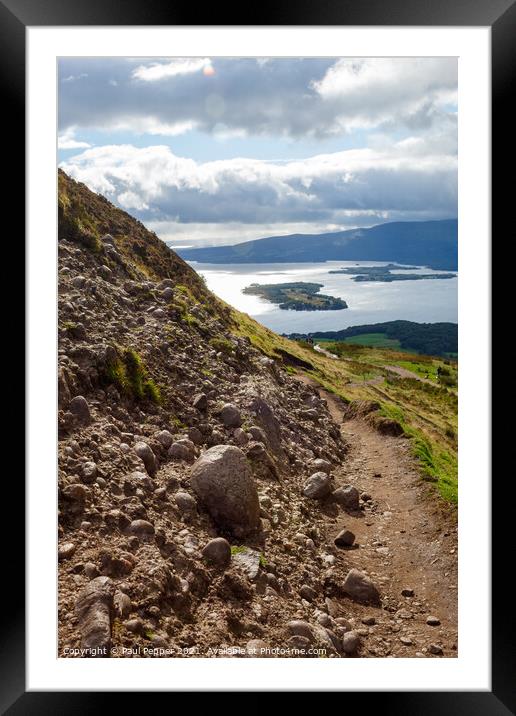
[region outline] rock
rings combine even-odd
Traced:
[[[251,426],[247,431],[256,442],[266,443],[267,438],[265,432],[260,427],[256,426]]]
[[[249,439],[245,431],[240,427],[239,427],[234,430],[233,435],[235,442],[240,446],[244,446],[248,443]]]
[[[124,619],[130,614],[132,607],[131,599],[128,595],[120,591],[116,591],[113,600],[113,604],[116,615]]]
[[[240,412],[236,406],[229,403],[224,405],[220,413],[220,416],[226,428],[236,428],[242,426],[242,418]]]
[[[347,529],[343,529],[337,536],[334,541],[335,545],[339,547],[349,547],[353,545],[355,540],[355,536],[354,533]]]
[[[317,472],[324,472],[329,475],[331,471],[331,465],[328,461],[321,458],[318,458],[310,462],[310,468]]]
[[[268,649],[267,645],[263,640],[259,639],[253,639],[246,643],[246,652],[249,657],[259,658],[263,658],[268,656]]]
[[[201,431],[196,427],[193,426],[188,429],[188,436],[191,441],[196,445],[202,445],[204,441],[203,435]]]
[[[124,622],[124,625],[129,632],[137,634],[142,634],[144,626],[142,619],[138,618],[135,618]]]
[[[427,617],[426,622],[428,625],[433,626],[439,626],[441,623],[439,619],[436,617],[431,615]]]
[[[165,288],[162,292],[161,295],[163,299],[164,300],[168,302],[171,301],[174,296],[174,291],[172,288],[168,287],[169,288]]]
[[[63,496],[68,500],[78,503],[84,503],[89,493],[88,488],[81,484],[71,484],[63,489]]]
[[[341,641],[342,647],[342,651],[346,654],[350,655],[355,653],[360,645],[360,637],[358,633],[354,631],[349,631],[344,634]]]
[[[302,637],[306,639],[310,642],[312,642],[314,638],[314,634],[312,628],[306,621],[302,620],[292,620],[287,623],[287,628],[292,636],[297,636]]]
[[[360,498],[363,502],[367,502],[372,501],[372,498],[370,494],[365,492],[360,495]]]
[[[173,442],[173,437],[171,433],[167,430],[159,431],[155,437],[165,449],[169,448]]]
[[[218,445],[207,450],[193,465],[191,473],[191,486],[216,523],[228,529],[238,536],[242,536],[257,529],[260,524],[260,508],[257,490],[244,454],[238,447],[227,445]]]
[[[361,620],[364,625],[369,626],[375,625],[376,621],[375,617],[371,616],[367,616],[369,617],[365,617]]]
[[[253,475],[260,479],[279,479],[279,475],[278,470],[272,458],[266,449],[264,444],[259,442],[251,441],[248,445],[246,451],[246,455],[251,462]]]
[[[232,559],[236,567],[240,569],[252,581],[256,580],[260,573],[260,566],[261,556],[260,552],[247,547],[243,547],[238,549],[232,556]]]
[[[344,592],[355,601],[363,603],[371,603],[378,604],[380,601],[380,596],[378,590],[369,577],[356,569],[352,568],[347,575],[342,586]]]
[[[193,407],[200,411],[205,411],[208,406],[208,400],[206,394],[202,393],[194,396],[192,403]]]
[[[299,591],[299,595],[308,602],[312,602],[316,600],[317,594],[316,590],[311,587],[307,585],[303,585]]]
[[[324,472],[317,472],[310,476],[305,482],[303,488],[303,495],[311,499],[322,499],[329,495],[331,491],[331,478]]]
[[[347,485],[334,490],[332,494],[333,500],[343,507],[349,510],[359,510],[359,493],[357,489],[351,485]]]
[[[177,492],[174,497],[177,506],[181,513],[195,513],[197,510],[197,503],[194,497],[192,497],[189,493],[183,492]]]
[[[294,635],[287,640],[287,644],[290,649],[301,652],[303,654],[307,652],[310,647],[311,641],[306,637],[298,635]]]
[[[86,400],[83,396],[76,396],[70,401],[69,405],[69,409],[72,414],[82,423],[86,425],[91,422],[91,416],[89,406]]]
[[[78,627],[81,634],[81,648],[87,650],[85,655],[89,657],[108,657],[111,644],[111,617],[113,606],[113,596],[114,588],[112,580],[108,577],[100,576],[92,580],[79,594],[75,608],[78,621]]]
[[[229,542],[223,538],[214,538],[206,544],[202,551],[203,558],[210,564],[218,568],[222,569],[230,565],[231,559],[231,548]]]
[[[399,640],[400,640],[400,642],[406,646],[409,646],[413,644],[413,642],[409,637],[401,636]]]
[[[410,588],[405,588],[401,590],[401,595],[405,597],[413,597],[414,595],[414,590]]]
[[[76,549],[76,544],[69,542],[60,545],[58,549],[58,560],[61,561],[68,559],[75,553]]]
[[[83,463],[81,470],[82,481],[88,484],[95,482],[97,478],[97,465],[91,461]]]
[[[432,643],[428,646],[428,650],[431,654],[438,655],[442,655],[443,651],[442,647],[437,644]]]
[[[144,442],[137,442],[134,447],[135,452],[142,460],[149,475],[154,475],[157,469],[156,458],[152,450],[148,444]]]
[[[129,526],[129,532],[134,535],[141,537],[154,535],[155,531],[154,526],[149,522],[145,520],[141,519],[137,519],[132,521]]]
[[[184,460],[190,462],[194,456],[194,452],[186,445],[179,442],[174,442],[170,447],[168,454],[169,458],[177,460]]]

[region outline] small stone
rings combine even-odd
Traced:
[[[99,572],[95,564],[90,562],[84,564],[84,566],[83,570],[86,577],[91,580],[92,579],[98,576],[99,576]]]
[[[310,468],[317,472],[324,472],[329,475],[331,471],[331,465],[328,461],[321,458],[318,458],[310,462]]]
[[[353,600],[364,603],[380,603],[380,596],[378,590],[369,577],[363,573],[353,568],[348,573],[342,586],[344,592],[348,594]]]
[[[91,461],[83,463],[81,470],[81,476],[84,483],[90,484],[96,481],[97,475],[97,465]]]
[[[350,530],[344,529],[337,536],[334,541],[335,545],[339,547],[349,547],[353,545],[355,540],[355,535]]]
[[[154,535],[155,531],[154,526],[149,522],[145,520],[141,519],[137,519],[132,521],[129,526],[129,531],[133,534],[141,537],[146,536]]]
[[[196,445],[202,445],[204,441],[202,432],[195,426],[191,426],[188,430],[188,436],[191,441]]]
[[[200,411],[205,411],[208,406],[208,400],[206,394],[202,393],[194,396],[192,403],[194,408]]]
[[[405,597],[413,597],[414,595],[414,590],[410,588],[405,588],[401,590],[401,595]]]
[[[173,459],[180,460],[191,461],[194,456],[193,450],[190,450],[187,445],[177,442],[173,442],[168,451],[168,456]]]
[[[369,626],[375,625],[376,621],[375,617],[373,616],[368,616],[370,617],[365,617],[361,620],[364,625]]]
[[[442,655],[443,651],[442,647],[437,644],[432,643],[428,646],[428,650],[431,654],[438,655]]]
[[[66,542],[59,546],[58,551],[58,556],[59,562],[70,558],[75,553],[76,549],[76,545],[70,542]]]
[[[209,564],[222,569],[230,565],[231,559],[231,548],[229,542],[223,538],[216,538],[209,541],[202,550],[202,554],[204,558]]]
[[[311,640],[305,637],[298,635],[294,635],[287,640],[287,644],[289,648],[304,653],[310,648]]]
[[[152,450],[148,444],[144,442],[137,442],[134,448],[135,453],[141,458],[149,475],[153,475],[156,471],[157,467],[156,460],[155,456]]]
[[[116,591],[114,595],[113,604],[116,614],[123,619],[124,619],[130,614],[132,607],[131,599],[128,595],[120,591]]]
[[[163,430],[157,433],[156,438],[166,450],[169,448],[173,441],[173,437],[171,433],[167,430]]]
[[[350,631],[345,633],[342,637],[342,651],[346,654],[350,655],[355,653],[360,645],[360,637],[358,633],[354,631]]]
[[[245,432],[240,426],[234,430],[233,436],[236,443],[240,446],[245,446],[249,441],[248,435]]]
[[[337,488],[332,494],[333,500],[343,507],[347,509],[355,511],[359,509],[359,493],[357,489],[350,485]]]
[[[413,644],[413,642],[409,637],[401,636],[399,640],[400,640],[400,642],[406,646],[409,646]]]
[[[177,506],[181,513],[192,513],[197,511],[197,503],[194,497],[189,494],[185,492],[178,492],[174,495],[174,499]]]
[[[368,502],[372,500],[372,496],[368,493],[364,492],[360,495],[360,499],[364,502]]]
[[[428,625],[433,626],[439,626],[441,623],[439,619],[436,617],[431,615],[427,617],[426,622]]]
[[[90,411],[89,406],[86,400],[83,396],[76,396],[71,400],[69,404],[69,408],[70,412],[74,414],[78,420],[84,424],[89,424],[91,421],[91,415]]]
[[[124,625],[129,632],[137,634],[142,634],[144,625],[142,620],[139,618],[134,618],[124,622]]]
[[[221,411],[220,415],[225,427],[230,428],[234,428],[242,426],[242,418],[240,412],[236,406],[229,403],[224,405]]]
[[[310,625],[306,621],[300,620],[292,620],[287,623],[287,628],[291,635],[303,637],[312,642],[314,637],[313,631]]]
[[[316,600],[317,594],[316,590],[311,587],[307,585],[303,585],[299,591],[299,595],[308,602],[312,602]]]
[[[305,481],[303,488],[303,495],[311,499],[322,499],[331,493],[331,478],[325,472],[316,472]]]

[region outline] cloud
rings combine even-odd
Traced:
[[[315,156],[302,161],[274,162],[249,159],[235,159],[202,163],[175,155],[168,146],[135,147],[131,145],[113,145],[91,148],[61,163],[61,167],[68,173],[147,222],[172,222],[184,224],[226,224],[232,222],[244,224],[319,223],[339,225],[367,218],[370,224],[377,223],[371,218],[422,214],[428,219],[456,215],[456,158],[434,152],[431,142],[426,151],[423,143],[416,141],[413,153],[404,141],[375,149],[360,149]]]
[[[431,131],[447,122],[452,108],[456,104],[457,58],[337,59],[315,58],[256,59],[198,58],[164,58],[144,61],[124,58],[68,58],[60,60],[59,72],[62,78],[83,76],[81,82],[60,82],[59,120],[62,131],[72,126],[109,130],[122,126],[140,131],[146,122],[168,135],[170,127],[192,128],[215,135],[221,127],[240,136],[269,136],[298,139],[331,137],[352,132],[358,128],[378,128],[392,133],[404,128],[413,133]]]
[[[88,142],[76,140],[74,136],[75,132],[75,128],[69,128],[63,133],[58,136],[58,149],[67,150],[87,148],[92,147]]]
[[[132,71],[132,77],[140,80],[153,82],[180,75],[186,75],[205,70],[204,74],[210,74],[210,69],[212,69],[211,61],[206,58],[176,58],[164,63],[153,63],[146,65],[141,65]]]

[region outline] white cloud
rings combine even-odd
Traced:
[[[75,139],[75,128],[70,128],[58,136],[58,148],[62,150],[80,149],[92,147],[90,143],[84,141],[80,141]]]
[[[212,67],[211,62],[208,58],[177,58],[165,63],[153,63],[149,65],[141,65],[133,71],[132,76],[137,79],[149,82],[153,82],[181,75],[186,75],[196,73]]]
[[[61,163],[61,167],[72,176],[126,208],[134,210],[143,221],[207,224],[230,223],[270,225],[299,223],[336,224],[349,223],[350,215],[357,222],[369,217],[369,224],[375,223],[374,216],[383,217],[421,214],[426,218],[442,218],[456,215],[456,157],[437,153],[431,143],[426,148],[418,139],[413,146],[405,141],[382,148],[350,150],[287,162],[268,162],[244,158],[200,163],[173,154],[168,146],[135,147],[131,145],[114,145],[91,148]]]

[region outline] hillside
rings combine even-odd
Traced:
[[[315,332],[310,334],[312,338],[325,341],[345,341],[351,343],[380,346],[385,345],[402,348],[404,350],[431,355],[448,357],[458,353],[458,325],[454,323],[418,323],[410,321],[399,320],[380,323],[354,326],[338,331]],[[301,334],[290,334],[289,338],[298,339],[307,338]],[[372,340],[373,335],[376,339]]]
[[[199,248],[178,249],[178,253],[186,260],[210,263],[288,263],[342,260],[351,261],[381,261],[420,265],[434,269],[457,270],[457,219],[417,222],[395,222],[382,224],[368,228],[323,234],[309,235],[298,234],[265,238],[227,246]]]
[[[59,655],[69,657],[260,656],[260,649],[281,649],[267,656],[351,657],[456,656],[456,395],[454,389],[424,382],[405,354],[350,346],[339,358],[277,335],[217,299],[183,260],[133,218],[59,171],[59,245],[58,456]],[[435,374],[439,363],[430,358]]]

